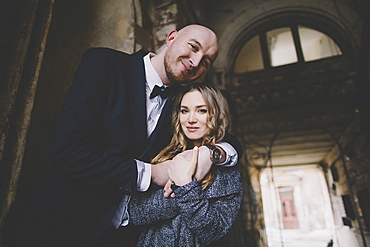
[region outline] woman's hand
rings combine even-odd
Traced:
[[[198,147],[194,147],[191,159],[189,160],[182,154],[181,153],[176,156],[172,159],[173,163],[170,167],[168,171],[169,178],[178,186],[182,186],[192,181],[192,178],[195,173],[197,167],[198,153]]]
[[[168,180],[168,181],[164,187],[164,197],[170,197],[174,198],[175,196],[175,195],[171,187],[172,184],[174,184],[172,180]]]

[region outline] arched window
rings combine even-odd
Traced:
[[[240,74],[252,71],[261,70],[267,67],[276,67],[296,63],[313,61],[340,55],[342,54],[341,50],[332,38],[325,34],[317,30],[300,25],[288,27],[281,27],[265,31],[249,39],[242,48],[237,57],[234,67],[234,73]]]
[[[306,62],[334,56],[341,55],[341,51],[339,47],[330,37],[323,33],[316,30],[301,26],[299,26],[298,29],[304,59]]]

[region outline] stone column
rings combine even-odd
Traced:
[[[19,0],[19,1],[9,1],[2,6],[3,16],[0,33],[1,39],[1,47],[2,67],[6,69],[1,72],[1,78],[0,113],[1,117],[0,124],[0,158],[1,162],[0,171],[0,232],[3,227],[4,220],[14,199],[16,192],[18,179],[21,171],[23,155],[33,107],[35,92],[45,48],[48,33],[51,20],[52,9],[54,0],[26,1]]]

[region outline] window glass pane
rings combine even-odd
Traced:
[[[342,54],[340,49],[334,41],[330,37],[325,34],[315,30],[300,26],[299,25],[298,29],[300,37],[303,54],[305,61],[310,61],[317,60],[323,58],[335,56]]]
[[[292,34],[290,28],[279,28],[266,32],[267,37],[269,53],[271,62],[271,66],[275,67],[277,66],[294,63],[298,61],[295,47]]]
[[[236,60],[236,62],[234,68],[234,72],[237,73],[244,73],[250,71],[259,70],[264,68],[263,65],[262,55],[261,51],[260,42],[259,36],[257,35],[247,42],[241,50]]]

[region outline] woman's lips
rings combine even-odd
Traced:
[[[199,129],[198,127],[187,127],[187,128],[189,132],[193,132]]]

